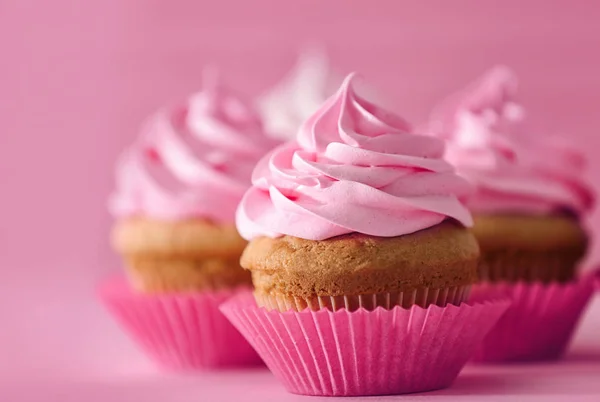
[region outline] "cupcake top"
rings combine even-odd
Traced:
[[[565,211],[578,215],[590,209],[593,200],[592,193],[582,177],[585,171],[586,161],[582,154],[563,140],[549,135],[534,135],[524,127],[525,114],[523,108],[515,100],[517,81],[514,74],[505,67],[496,67],[463,91],[451,97],[434,110],[432,117],[432,130],[438,136],[447,140],[446,158],[456,166],[458,172],[474,184],[477,190],[468,200],[468,205],[474,213],[505,213],[544,214]]]
[[[468,182],[456,175],[451,165],[442,159],[444,148],[443,141],[435,138],[413,134],[410,127],[403,119],[357,96],[353,88],[354,75],[350,74],[337,92],[300,127],[296,141],[280,146],[261,160],[253,172],[253,185],[246,193],[237,211],[238,231],[248,240],[260,236],[274,237],[288,235],[310,240],[321,240],[340,235],[356,232],[374,236],[393,237],[411,233],[436,225],[450,216],[468,227],[472,224],[471,215],[459,200],[472,190]]]
[[[296,64],[278,84],[259,97],[257,104],[263,118],[267,130],[272,136],[288,140],[293,139],[302,123],[314,113],[330,96],[336,92],[343,79],[343,75],[338,74],[330,64],[325,49],[315,46],[306,49],[300,53]],[[375,99],[382,98],[372,87],[362,86],[357,90],[362,94],[366,94]]]
[[[250,184],[251,172],[257,161],[277,144],[265,135],[261,120],[255,111],[246,103],[216,82],[212,82],[204,90],[193,95],[181,104],[161,110],[147,121],[137,142],[124,153],[118,162],[116,190],[110,201],[111,212],[118,217],[142,215],[164,220],[177,220],[191,218],[202,218],[221,223],[233,223],[237,205]]]

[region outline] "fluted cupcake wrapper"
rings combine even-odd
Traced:
[[[558,359],[566,349],[581,315],[588,303],[593,290],[593,275],[587,275],[578,280],[565,284],[555,283],[551,284],[533,283],[493,283],[485,282],[474,286],[471,292],[471,302],[476,302],[484,298],[508,298],[512,301],[510,307],[486,337],[474,357],[474,361],[483,362],[533,361]]]
[[[244,338],[231,324],[219,309],[220,304],[241,291],[241,289],[200,292],[196,293],[146,294],[133,292],[124,278],[116,278],[105,282],[99,288],[99,298],[134,341],[161,367],[172,370],[187,370],[261,365],[261,359]]]
[[[343,308],[350,311],[354,311],[363,308],[367,310],[373,310],[377,307],[388,309],[398,306],[408,308],[414,305],[425,307],[432,305],[444,306],[448,304],[458,305],[469,297],[471,285],[441,289],[421,288],[408,292],[394,292],[345,296],[324,296],[309,298],[295,297],[286,295],[254,293],[258,304],[270,310],[286,311],[290,310],[301,311],[307,308],[314,310],[325,308],[336,311]]]
[[[407,309],[397,306],[390,310],[378,308],[373,311],[362,309],[352,312],[345,309],[334,311],[326,309],[282,312],[258,307],[251,293],[237,295],[221,306],[222,311],[254,347],[270,369],[289,391],[296,394],[334,396],[401,394],[433,390],[448,387],[471,356],[480,341],[507,308],[508,301],[498,301],[456,306],[422,308],[417,306]]]

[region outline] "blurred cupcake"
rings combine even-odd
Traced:
[[[455,174],[451,166],[443,160],[443,141],[413,134],[405,121],[356,95],[351,74],[334,95],[302,125],[295,142],[277,148],[257,165],[253,175],[253,186],[244,196],[237,213],[237,224],[241,234],[250,241],[242,257],[242,266],[252,272],[255,299],[234,298],[221,308],[291,392],[315,395],[366,395],[414,392],[446,387],[452,382],[478,342],[507,306],[491,304],[461,305],[477,275],[478,245],[466,227],[471,224],[470,214],[459,200],[470,191],[469,185]]]
[[[118,219],[112,235],[114,247],[123,257],[134,287],[143,292],[189,291],[230,288],[250,283],[250,277],[239,266],[239,258],[247,242],[238,235],[234,222],[235,210],[250,182],[250,175],[254,165],[275,143],[265,136],[260,119],[249,106],[223,88],[216,85],[191,96],[185,104],[161,111],[149,120],[138,142],[123,155],[117,168],[117,189],[111,200],[111,210]]]
[[[239,267],[239,258],[246,244],[234,226],[235,209],[249,185],[252,167],[275,143],[265,136],[260,119],[249,106],[221,86],[213,84],[204,90],[191,96],[183,104],[162,110],[148,121],[137,143],[124,153],[117,167],[117,188],[110,201],[111,210],[117,219],[112,235],[114,247],[122,255],[129,278],[129,286],[121,280],[106,282],[101,289],[101,298],[125,328],[150,355],[163,366],[175,369],[188,369],[253,364],[261,361],[250,346],[218,310],[219,305],[237,292],[239,287],[251,287],[250,275]]]
[[[475,358],[480,361],[513,361],[551,359],[559,357],[564,351],[592,291],[591,276],[577,276],[576,268],[587,250],[588,237],[581,223],[593,204],[593,195],[584,180],[585,161],[582,155],[562,140],[548,136],[536,136],[524,128],[524,111],[514,100],[518,84],[514,76],[507,68],[497,67],[462,92],[448,99],[433,114],[434,131],[447,141],[447,159],[457,167],[457,172],[473,183],[476,189],[467,203],[474,215],[474,233],[480,245],[482,256],[479,268],[480,283],[473,289],[472,300],[493,297],[509,297],[513,304],[486,338]]]
[[[488,281],[565,282],[575,278],[575,268],[586,253],[588,238],[580,220],[591,209],[593,197],[582,176],[585,172],[585,161],[582,154],[558,138],[534,135],[524,129],[524,110],[514,100],[517,88],[516,78],[507,68],[497,67],[462,92],[449,99],[434,112],[433,119],[437,133],[447,140],[446,158],[456,166],[458,173],[473,183],[477,191],[468,199],[468,205],[474,215],[474,233],[481,247],[480,278]]]

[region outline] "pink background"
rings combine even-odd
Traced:
[[[294,63],[295,49],[302,44],[323,40],[328,46],[332,62],[342,72],[358,70],[398,105],[398,111],[415,122],[423,119],[431,106],[446,93],[457,89],[495,63],[506,63],[516,70],[522,81],[522,99],[536,120],[551,130],[573,137],[590,155],[592,183],[599,188],[600,159],[595,156],[600,142],[600,7],[594,1],[439,1],[406,3],[398,1],[252,1],[132,1],[0,0],[0,243],[0,314],[7,320],[0,334],[0,374],[36,373],[41,376],[78,372],[82,367],[100,372],[108,368],[115,371],[115,356],[127,361],[126,370],[143,362],[91,298],[94,284],[104,275],[119,269],[117,258],[109,250],[107,236],[111,221],[106,211],[106,199],[113,185],[112,166],[120,150],[134,139],[140,120],[161,104],[181,97],[199,86],[201,69],[207,62],[218,62],[229,84],[253,95],[273,84]],[[600,217],[595,213],[589,223],[598,225]],[[595,245],[592,258],[600,257],[600,249]]]

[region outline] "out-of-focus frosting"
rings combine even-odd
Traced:
[[[285,139],[292,139],[303,121],[311,115],[330,95],[334,93],[339,83],[332,75],[325,54],[317,49],[311,49],[300,54],[298,61],[291,71],[286,75],[282,81],[268,92],[259,97],[257,105],[265,123],[266,130],[274,136]]]
[[[236,208],[246,189],[250,186],[251,172],[258,160],[278,143],[265,136],[260,118],[251,107],[219,85],[213,85],[192,96],[182,105],[162,110],[148,120],[137,143],[123,154],[117,166],[117,188],[110,201],[110,210],[117,216],[145,215],[159,219],[172,220],[199,217],[225,223],[233,223]]]
[[[300,53],[296,64],[278,84],[258,98],[257,105],[262,116],[267,132],[274,137],[289,140],[293,139],[304,121],[317,111],[329,97],[336,92],[343,80],[343,75],[338,74],[331,66],[324,48],[316,46],[305,49]],[[382,102],[380,94],[371,87],[365,85],[357,88],[358,93],[372,98]]]
[[[391,237],[407,234],[436,225],[450,216],[468,226],[472,224],[470,214],[459,200],[470,192],[471,188],[467,181],[457,176],[451,165],[443,160],[444,144],[440,139],[412,134],[409,125],[402,119],[357,96],[352,87],[353,75],[349,75],[334,95],[301,126],[296,141],[279,147],[260,161],[253,173],[253,187],[247,191],[238,209],[237,216],[238,231],[247,239],[262,236],[276,237],[284,234],[312,240],[320,240],[357,231],[368,235]]]
[[[579,214],[589,209],[594,198],[582,177],[585,171],[585,160],[582,154],[556,137],[535,135],[524,129],[524,110],[514,99],[517,89],[517,81],[513,73],[505,67],[496,67],[464,91],[450,98],[435,110],[432,116],[432,130],[439,136],[447,140],[446,158],[456,166],[458,173],[471,181],[477,189],[467,202],[469,206],[475,213],[523,213],[542,214],[565,210]]]

